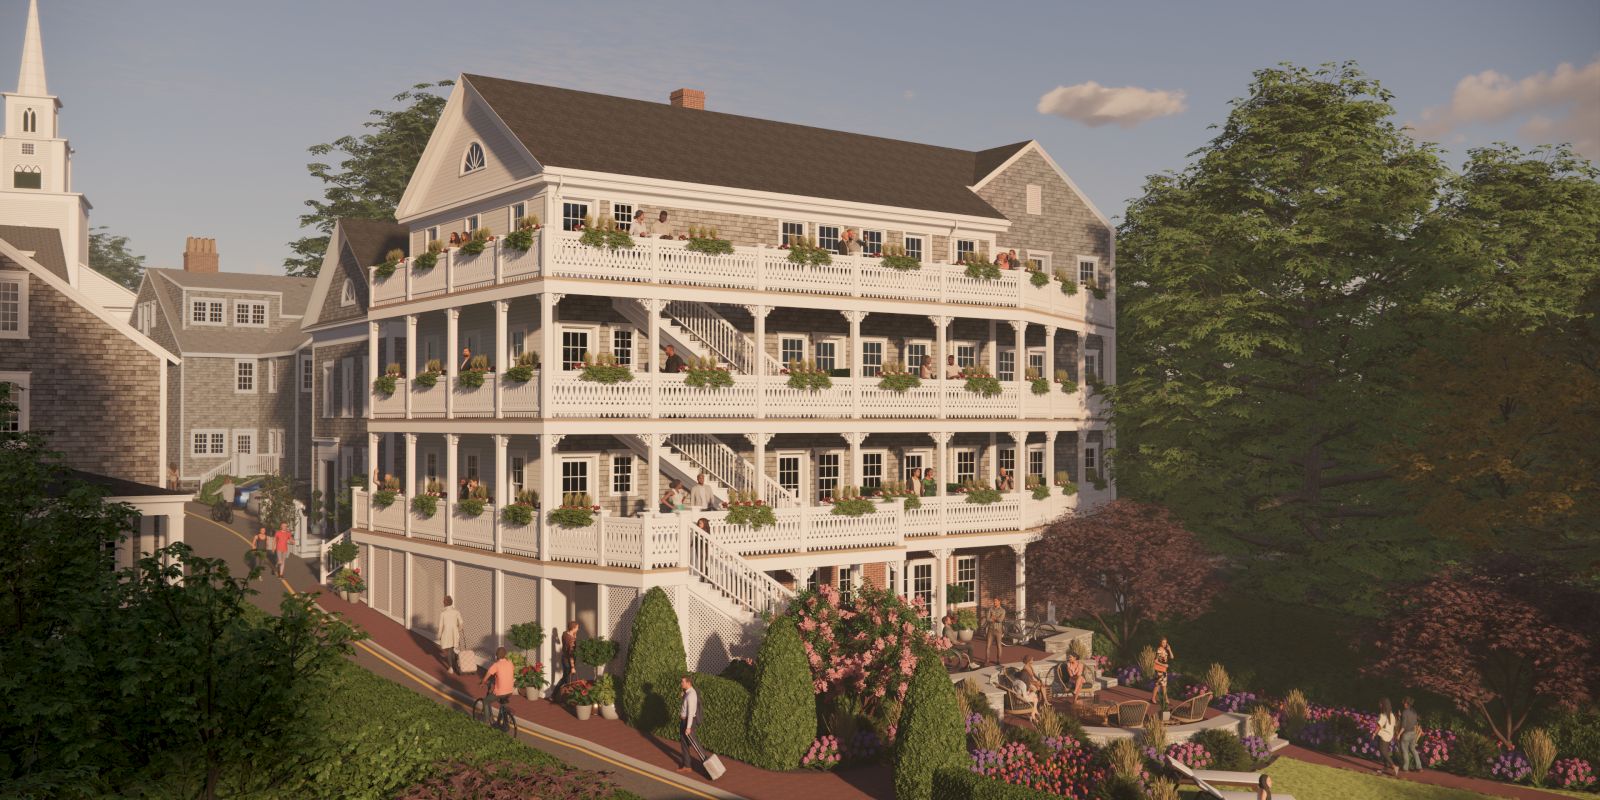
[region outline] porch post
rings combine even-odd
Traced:
[[[659,466],[659,450],[664,435],[655,433],[646,433],[637,435],[647,447],[647,468],[649,497],[646,502],[646,515],[655,516],[659,510],[661,493]]]
[[[1075,367],[1079,390],[1078,394],[1080,411],[1086,416],[1088,409],[1088,376],[1086,372],[1087,328],[1077,332],[1076,341]]]
[[[1045,332],[1046,336],[1046,343],[1044,363],[1044,370],[1045,374],[1041,376],[1051,383],[1052,394],[1056,391],[1055,384],[1055,346],[1056,328],[1054,324],[1046,326]]]
[[[493,543],[495,552],[502,552],[502,523],[499,511],[507,507],[511,501],[508,480],[507,455],[509,436],[497,433],[493,438],[495,447],[495,487],[494,491],[495,509],[493,525]]]
[[[446,450],[446,481],[444,493],[446,498],[445,511],[445,541],[446,545],[453,544],[453,511],[455,504],[461,499],[458,493],[458,467],[457,463],[459,438],[458,434],[445,434]]]
[[[504,598],[505,578],[503,570],[496,567],[493,571],[493,622],[496,646],[505,646],[507,629],[504,607]]]
[[[664,364],[664,352],[658,339],[660,326],[659,313],[660,305],[658,300],[654,298],[642,299],[647,318],[647,334],[650,350],[646,362],[650,367],[650,418],[659,419],[660,389],[660,374]]]
[[[507,336],[509,301],[500,300],[495,302],[496,336],[494,353],[491,357],[491,366],[494,371],[494,410],[496,419],[504,416],[503,393],[505,372],[511,366]],[[500,248],[496,245],[496,262],[498,270]]]
[[[906,554],[902,552],[896,571],[898,577],[898,581],[896,587],[897,594],[903,601],[910,597],[909,579]]]
[[[406,333],[405,338],[405,357],[406,361],[403,371],[406,382],[404,401],[405,418],[412,419],[412,380],[419,371],[416,361],[417,315],[408,313],[405,318]],[[411,270],[407,269],[408,275]]]
[[[1014,356],[1014,376],[1017,387],[1017,394],[1016,417],[1020,419],[1024,418],[1024,403],[1030,389],[1026,376],[1027,366],[1027,361],[1025,348],[1027,324],[1023,319],[1010,321],[1015,333]]]
[[[1058,431],[1048,429],[1045,433],[1044,477],[1044,484],[1050,491],[1053,505],[1059,503],[1056,499],[1059,495],[1059,489],[1054,486],[1056,467],[1056,442]]]
[[[997,474],[998,462],[997,435],[993,432],[989,433],[987,468],[986,470],[987,478],[991,487],[995,486]]]
[[[539,435],[540,448],[541,492],[542,507],[547,510],[557,508],[563,501],[558,492],[558,479],[556,459],[556,448],[562,436],[548,433]],[[544,561],[550,561],[550,526],[546,516],[542,514],[539,524],[538,557]],[[545,613],[542,605],[539,613]]]
[[[417,433],[403,433],[405,444],[405,473],[404,484],[405,502],[409,504],[412,498],[416,496],[417,469],[416,450]],[[405,535],[409,538],[412,534],[412,517],[408,506],[403,513]],[[410,346],[408,338],[408,350]]]
[[[861,321],[866,317],[866,312],[858,311],[841,311],[849,324],[849,330],[851,353],[851,378],[852,418],[860,419],[860,390],[864,377],[864,360],[861,345]]]
[[[860,445],[867,434],[860,432],[848,432],[843,434],[849,446],[849,455],[851,466],[852,485],[858,489],[863,488],[864,478],[864,472],[861,460],[861,450]]]
[[[380,487],[376,475],[378,468],[378,447],[379,433],[368,433],[367,464],[369,480],[366,526],[368,530],[373,530],[374,504],[371,497]]]
[[[1028,607],[1026,597],[1026,543],[1017,543],[1011,545],[1015,555],[1015,570],[1014,574],[1016,614],[1019,620],[1026,619]]]
[[[554,608],[558,596],[554,589],[553,582],[547,577],[540,577],[539,582],[539,593],[536,611],[536,622],[545,634],[539,647],[539,657],[547,671],[546,687],[551,687],[555,684],[554,641],[559,635],[558,630],[564,628],[564,607],[558,610]],[[541,543],[540,557],[544,557],[545,552]],[[551,629],[554,623],[556,630]]]
[[[755,434],[747,434],[747,439],[753,444],[755,457],[754,466],[756,478],[756,484],[755,489],[760,497],[772,505],[776,504],[777,497],[766,497],[765,485],[766,471],[766,447],[773,435],[768,433],[757,433]],[[802,496],[801,505],[805,504]]]
[[[373,381],[380,375],[379,368],[378,346],[379,340],[379,322],[368,322],[368,331],[367,376]],[[373,392],[370,384],[362,389],[370,398],[366,405],[366,418],[371,419],[375,418]],[[371,466],[376,469],[375,461]]]
[[[1015,492],[1021,497],[1025,492],[1027,461],[1027,445],[1028,431],[1017,431],[1012,433],[1015,444],[1012,477]]]
[[[555,326],[556,304],[559,300],[559,296],[549,292],[543,292],[539,294],[540,306],[540,352],[541,366],[539,372],[539,402],[540,416],[547,419],[553,417],[553,383],[555,376],[567,369],[555,349]],[[541,251],[548,249],[541,246]]]
[[[938,395],[938,407],[940,420],[946,418],[946,402],[947,390],[944,381],[946,374],[948,354],[947,335],[947,329],[950,318],[945,316],[929,316],[936,329],[937,349],[935,380],[940,382],[934,384],[940,388]],[[942,473],[943,467],[942,463],[939,468]]]
[[[454,418],[454,392],[459,369],[458,332],[459,307],[452,307],[446,310],[447,318],[447,340],[445,358],[445,363],[447,378],[445,393],[446,409],[446,418]]]
[[[934,570],[934,590],[930,607],[931,619],[934,623],[934,631],[940,631],[939,622],[943,618],[948,606],[945,592],[948,581],[948,566],[951,550],[946,549],[931,551],[935,557]]]
[[[756,419],[764,419],[766,415],[765,406],[765,389],[767,381],[765,345],[766,339],[766,317],[771,310],[771,306],[759,305],[752,305],[745,308],[751,313],[754,323],[754,336],[755,340],[753,369],[756,386]]]

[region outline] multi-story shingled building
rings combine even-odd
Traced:
[[[394,372],[394,390],[374,386],[368,408],[365,474],[395,476],[394,496],[355,492],[354,531],[374,608],[430,634],[444,593],[452,594],[466,617],[468,643],[489,649],[516,623],[536,619],[549,629],[578,618],[587,633],[624,637],[642,590],[662,585],[676,603],[692,663],[712,672],[749,647],[748,626],[803,585],[886,585],[943,613],[949,584],[1026,609],[1024,546],[1048,520],[1112,498],[1102,461],[1113,440],[1097,396],[1082,387],[1115,378],[1113,228],[1036,141],[972,152],[711,112],[699,92],[679,90],[666,105],[465,74],[456,85],[398,210],[412,258],[382,267],[379,247],[365,252],[371,290],[346,274],[366,308],[365,377]],[[778,524],[756,528],[724,522],[725,511],[660,509],[670,480],[692,481],[704,471],[718,489],[757,493],[774,508]],[[883,501],[861,516],[834,513],[833,499],[892,488],[933,471],[919,508]],[[683,357],[711,359],[731,370],[732,386],[705,389],[662,367],[667,344]],[[929,361],[931,373],[912,388],[883,380],[886,369]],[[800,388],[794,361],[831,376],[824,388]],[[790,245],[802,241],[833,252],[827,263],[802,259]],[[577,494],[590,496],[595,515],[552,511]],[[947,361],[964,370],[988,369],[990,381],[945,378]],[[998,497],[960,490],[1014,476]],[[600,247],[580,227],[629,232]],[[506,510],[536,491],[540,509]],[[487,358],[488,371],[473,370],[463,351]],[[988,269],[1014,252],[1020,269]],[[1054,484],[1061,472],[1078,488],[1073,496]],[[525,242],[505,235],[539,221]],[[460,490],[469,479],[484,487],[476,499]]]

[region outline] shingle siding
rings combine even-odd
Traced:
[[[979,196],[1004,214],[1012,223],[1010,229],[996,237],[997,249],[1016,249],[1022,258],[1029,249],[1050,252],[1054,269],[1070,268],[1076,280],[1077,258],[1080,254],[1099,258],[1101,274],[1109,274],[1111,251],[1111,233],[1095,214],[1039,153],[1030,150],[995,177],[978,192]],[[1026,195],[1028,184],[1041,186],[1042,214],[1027,214]]]

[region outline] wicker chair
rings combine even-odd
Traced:
[[[1198,722],[1204,719],[1205,712],[1212,698],[1212,694],[1208,692],[1201,693],[1171,709],[1171,717],[1173,722],[1183,724]]]
[[[1116,712],[1118,727],[1134,728],[1142,726],[1149,709],[1149,702],[1136,700],[1134,701],[1126,701],[1118,704]]]
[[[1008,676],[1002,676],[998,684],[1005,691],[1005,713],[1024,716],[1031,721],[1036,721],[1038,708],[1037,700],[1029,701],[1023,696],[1022,691],[1025,687],[1015,680]]]

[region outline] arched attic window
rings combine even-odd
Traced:
[[[462,174],[470,173],[484,168],[486,163],[483,149],[479,143],[473,142],[469,146],[464,157],[462,169]]]

